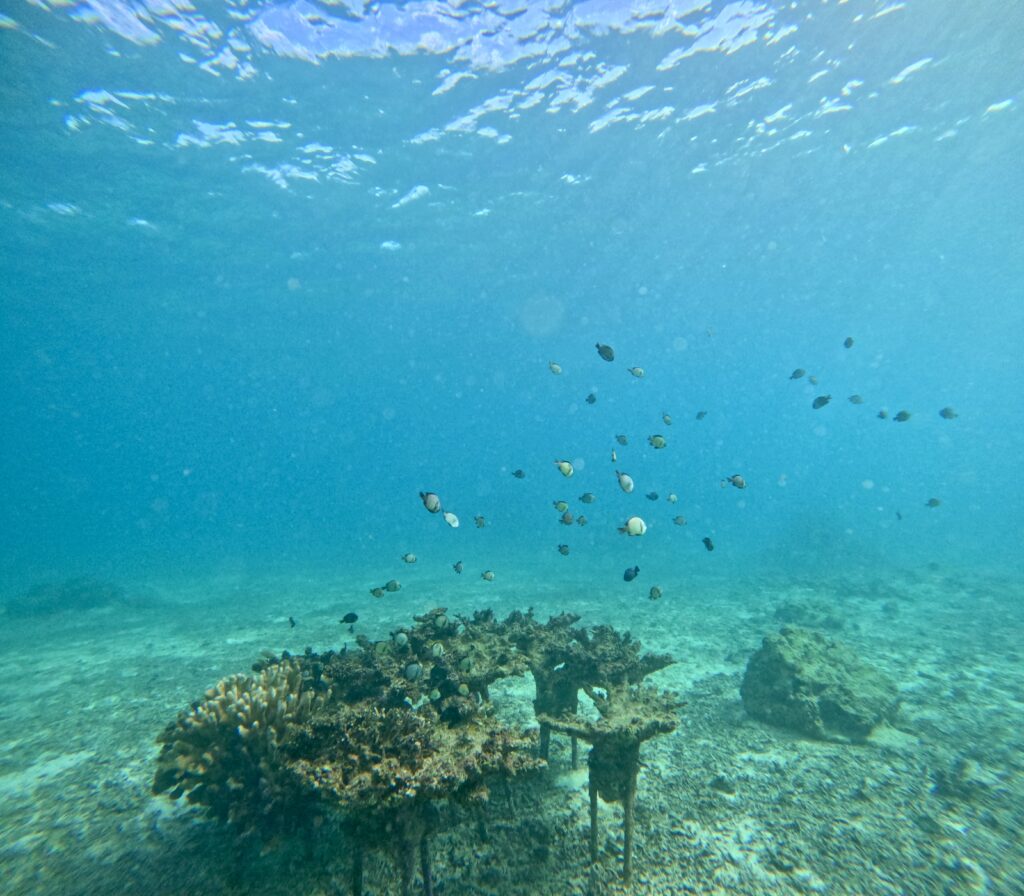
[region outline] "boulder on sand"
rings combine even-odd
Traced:
[[[897,688],[888,678],[861,660],[852,650],[829,639],[819,633],[788,625],[774,635],[765,637],[761,648],[750,657],[741,686],[741,697],[746,712],[753,718],[815,738],[838,741],[864,741],[877,724],[892,714],[898,703]]]

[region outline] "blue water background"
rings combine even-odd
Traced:
[[[701,53],[657,81],[653,64],[679,40],[648,35],[589,34],[579,47],[630,70],[613,90],[667,83],[678,111],[721,97],[732,84],[770,74],[773,88],[688,124],[588,128],[611,93],[583,113],[530,111],[497,125],[508,143],[466,133],[417,144],[409,139],[541,71],[519,63],[430,96],[445,58],[327,59],[319,65],[262,54],[255,79],[217,78],[181,62],[172,38],[140,46],[55,9],[20,6],[6,11],[21,27],[0,30],[4,68],[0,194],[0,405],[5,423],[0,448],[0,584],[9,596],[39,580],[85,573],[123,580],[198,578],[228,567],[282,572],[325,569],[361,588],[466,562],[468,578],[492,568],[503,582],[557,582],[560,575],[620,588],[622,568],[637,562],[652,580],[923,568],[1020,574],[1024,525],[1019,479],[1024,417],[1020,336],[1024,326],[1019,6],[915,3],[866,27],[849,23],[855,7],[821,7],[792,38],[803,56],[788,68],[764,41],[735,53]],[[245,165],[271,165],[305,141],[350,147],[375,158],[351,182],[288,180],[286,189]],[[852,76],[866,81],[853,111],[819,118],[806,139],[746,144],[752,122],[790,103],[810,109]],[[69,128],[83,90],[163,91],[177,99],[124,113],[154,143],[144,146],[101,121]],[[301,140],[194,148],[173,143],[196,119],[281,121],[288,115]],[[434,489],[463,522],[455,531],[424,511],[416,493]],[[562,527],[550,502],[563,497],[589,516],[589,527]],[[615,528],[636,512],[651,526],[644,539],[626,539]],[[825,86],[807,76],[840,55],[846,66]],[[885,86],[903,67],[925,56],[934,61],[893,88]],[[905,425],[875,418],[881,408],[913,411]],[[637,479],[634,495],[618,492],[614,468]],[[799,366],[820,377],[820,388],[787,378]],[[572,459],[578,473],[564,481],[553,459]],[[597,357],[595,341],[615,346],[614,365]],[[731,473],[745,476],[746,491],[719,485]],[[869,149],[870,142],[905,125],[914,129]],[[652,432],[669,437],[663,452],[645,445]],[[394,207],[417,184],[430,195]],[[415,571],[397,561],[406,550],[421,556]],[[586,489],[599,495],[591,508],[574,500]],[[631,438],[611,462],[615,433]],[[832,404],[812,411],[813,397],[828,393]],[[961,416],[943,421],[936,412],[948,404]]]

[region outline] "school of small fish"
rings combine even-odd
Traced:
[[[905,423],[911,420],[913,415],[911,411],[903,409],[891,414],[888,408],[882,406],[874,416],[880,420],[891,420],[897,423]],[[798,367],[791,372],[789,379],[795,381],[800,381],[806,376],[808,381],[811,385],[818,386],[819,378],[813,375],[809,375],[805,369]],[[826,393],[815,397],[811,403],[811,408],[816,411],[821,410],[831,402],[832,395]],[[938,410],[938,416],[944,420],[955,420],[960,416],[953,407],[947,405]],[[865,398],[859,393],[855,393],[848,396],[847,400],[850,404],[858,406],[865,404]],[[842,344],[845,349],[852,349],[856,340],[851,336],[847,336]],[[932,497],[924,505],[933,509],[941,505],[940,499]],[[897,520],[902,520],[904,515],[897,509],[896,514]],[[740,477],[731,477],[730,481]],[[723,486],[727,482],[723,479]],[[709,545],[708,550],[713,549]]]
[[[459,527],[459,517],[444,505],[439,492],[421,491],[419,497],[426,511],[441,518],[452,530]],[[549,474],[541,468],[530,469],[529,475],[553,476],[552,486],[575,475],[582,461],[577,459],[576,464],[565,456],[550,459]],[[557,524],[585,526],[589,520],[581,513],[575,514],[568,500],[555,496],[550,502],[557,515]],[[645,536],[649,526],[641,516],[633,514],[615,527],[628,540]],[[646,435],[646,443],[653,452],[671,454],[670,441],[664,434],[653,432]],[[629,473],[612,467],[615,481],[623,494],[632,495],[637,485]],[[723,473],[719,483],[722,488],[748,489],[748,483],[743,473]],[[617,433],[608,437],[614,444],[610,452],[611,463],[618,464],[620,450],[631,445],[629,434]],[[906,423],[913,419],[912,411],[901,409],[891,415],[887,408],[883,407],[876,412],[877,419]],[[799,367],[790,372],[789,380],[818,386],[820,378]],[[383,585],[369,589],[374,598],[398,591],[402,587],[398,579],[390,579]],[[616,355],[612,346],[598,342],[595,346],[599,359],[614,364]],[[833,395],[823,391],[810,402],[812,411],[821,411],[831,404]],[[640,566],[634,563],[626,568],[622,576],[623,582],[630,583],[639,577]],[[598,503],[598,493],[590,490],[581,493],[576,500],[585,506]],[[942,420],[955,420],[960,415],[949,405],[937,411]],[[646,370],[638,365],[624,368],[637,381],[646,378]],[[710,534],[699,537],[699,542],[709,554],[716,549]],[[855,406],[865,405],[867,399],[859,393],[848,395],[847,404]],[[497,574],[491,568],[479,572],[480,581],[494,582]],[[647,595],[654,602],[662,597],[663,591],[659,585],[652,585]],[[563,374],[563,366],[552,359],[548,364],[549,371],[560,378]],[[562,557],[569,557],[572,552],[568,543],[556,543],[555,548]],[[417,563],[417,555],[407,551],[399,557],[406,565]],[[526,479],[529,471],[517,467],[510,473],[517,481]],[[474,514],[473,519],[478,530],[489,524],[483,514]],[[661,425],[673,426],[673,417],[667,410],[660,414]],[[929,509],[938,508],[942,502],[935,496],[921,503]],[[667,520],[680,527],[687,525],[685,516],[677,515]],[[587,405],[597,404],[597,391],[590,391],[584,398]],[[643,492],[643,497],[652,502],[659,502],[659,491]],[[349,613],[339,621],[352,626],[358,618],[355,613]],[[450,564],[456,574],[463,573],[464,563],[459,560]],[[854,338],[849,335],[841,344],[849,351],[855,344]],[[693,415],[698,423],[709,414],[702,408]],[[671,491],[665,500],[674,506],[680,497]],[[903,520],[902,512],[896,511],[896,519]],[[583,475],[590,478],[594,473],[588,470]]]

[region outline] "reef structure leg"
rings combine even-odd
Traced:
[[[621,802],[624,812],[624,841],[622,877],[626,882],[630,879],[632,871],[632,852],[634,836],[636,794],[639,769],[639,741],[630,737],[610,737],[596,743],[589,756],[589,781],[591,800],[591,858],[596,861],[596,803],[598,794],[608,802]]]
[[[433,896],[433,886],[429,842],[429,835],[432,829],[428,807],[420,805],[400,810],[393,819],[390,825],[390,830],[394,838],[393,846],[399,868],[401,896],[412,896],[416,873],[418,852],[420,872],[422,876],[424,896]]]
[[[578,757],[579,753],[578,746],[578,738],[574,736],[571,739],[571,769],[575,771],[578,769]]]
[[[591,862],[596,864],[598,856],[598,787],[591,776],[589,783],[590,811],[590,822],[589,841]]]
[[[399,848],[400,877],[401,881],[400,892],[402,896],[412,896],[412,887],[415,874],[415,862],[416,852],[414,844],[407,841],[403,840]]]
[[[351,883],[351,888],[352,896],[362,896],[363,890],[363,863],[364,855],[362,847],[357,845],[353,852],[353,859]]]
[[[541,759],[548,761],[549,757],[550,742],[551,730],[549,725],[541,723],[539,733],[539,747],[538,754]]]
[[[424,834],[420,842],[421,875],[423,882],[423,888],[424,896],[433,896],[433,890],[429,841],[428,835]]]
[[[631,877],[634,828],[634,815],[637,787],[638,767],[634,767],[630,776],[623,802],[624,812],[624,861],[622,874],[624,881],[628,882]]]

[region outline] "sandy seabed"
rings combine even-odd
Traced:
[[[928,572],[663,584],[664,598],[640,605],[580,583],[495,586],[455,601],[438,600],[446,585],[427,582],[371,604],[360,598],[358,630],[376,639],[435,605],[466,613],[490,605],[498,615],[532,605],[540,618],[566,610],[582,614],[581,624],[608,623],[630,631],[650,650],[671,652],[679,661],[650,679],[686,699],[677,731],[645,744],[639,786],[634,879],[621,882],[621,807],[601,805],[600,861],[589,864],[586,771],[570,769],[567,739],[553,737],[551,767],[540,776],[494,792],[483,814],[468,812],[432,844],[437,894],[573,894],[1024,894],[1024,588],[1017,579],[959,575],[936,568]],[[0,687],[0,892],[38,896],[117,893],[198,894],[346,894],[350,858],[343,838],[325,827],[313,839],[284,841],[268,852],[237,848],[231,833],[188,808],[150,794],[158,732],[207,687],[226,674],[247,670],[263,649],[325,649],[353,639],[336,620],[350,608],[344,590],[330,581],[291,577],[255,580],[237,576],[153,589],[162,599],[147,609],[109,608],[28,620],[3,620],[0,649],[7,670]],[[739,685],[748,656],[785,622],[817,629],[852,648],[899,684],[900,712],[864,746],[816,742],[749,720],[741,707]],[[507,681],[492,695],[511,722],[532,724],[532,681]],[[383,851],[366,862],[365,894],[397,894],[397,876]]]

